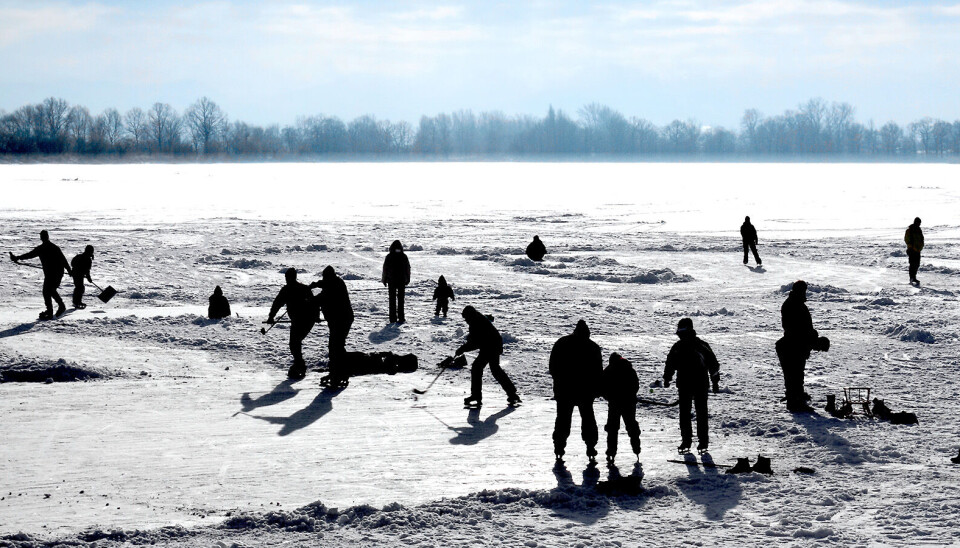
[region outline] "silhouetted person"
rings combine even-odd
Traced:
[[[82,301],[85,290],[84,278],[92,283],[91,272],[94,255],[94,249],[92,245],[87,245],[83,253],[74,256],[71,262],[72,276],[74,283],[73,304],[76,309],[85,309],[86,305]]]
[[[404,253],[402,243],[396,239],[389,248],[389,252],[384,261],[382,273],[382,284],[388,288],[389,296],[389,313],[390,323],[405,323],[404,306],[405,287],[410,283],[410,266],[408,258]]]
[[[267,323],[275,323],[275,316],[281,307],[286,306],[287,315],[290,320],[289,348],[295,361],[288,372],[289,378],[300,379],[304,377],[306,372],[306,366],[302,352],[302,342],[312,329],[318,318],[318,311],[313,294],[309,287],[297,281],[297,272],[295,268],[290,268],[285,272],[286,284],[279,292],[272,305],[267,319]]]
[[[66,309],[63,301],[57,291],[61,283],[64,271],[72,275],[72,270],[60,248],[50,241],[47,230],[42,230],[40,234],[41,244],[28,253],[19,256],[9,253],[11,260],[15,262],[33,258],[39,258],[44,276],[42,292],[46,310],[39,315],[39,320],[50,320],[54,315],[52,305],[52,301],[56,302],[58,306],[56,316],[62,315]]]
[[[456,350],[455,355],[459,356],[464,353],[474,350],[480,350],[471,367],[471,395],[464,399],[464,405],[482,405],[482,374],[485,366],[489,365],[492,374],[507,394],[509,405],[517,404],[521,401],[512,382],[499,364],[503,349],[502,336],[487,317],[481,314],[473,306],[466,306],[462,312],[462,316],[468,325],[469,329],[466,342]]]
[[[452,288],[447,283],[443,275],[441,275],[438,280],[438,286],[434,291],[433,296],[433,300],[437,301],[435,316],[439,316],[441,312],[445,318],[447,314],[450,300],[456,300]]]
[[[638,456],[641,450],[640,439],[640,429],[636,417],[636,407],[639,384],[638,377],[630,361],[623,358],[617,353],[612,353],[607,367],[603,370],[602,379],[602,394],[608,403],[608,414],[605,429],[607,433],[607,446],[606,453],[608,462],[612,463],[617,452],[619,428],[622,420],[630,440],[633,453]]]
[[[787,298],[781,308],[781,314],[784,336],[776,342],[776,352],[783,372],[787,407],[792,412],[809,412],[813,410],[806,401],[811,398],[804,391],[805,364],[813,349],[825,349],[819,340],[817,331],[813,328],[811,315],[805,303],[806,299],[807,283],[799,279],[794,284]]]
[[[555,455],[558,460],[562,458],[570,431],[573,408],[578,408],[581,419],[581,437],[586,445],[586,454],[592,462],[597,454],[598,430],[592,402],[600,395],[600,386],[603,369],[601,348],[590,337],[590,331],[585,321],[579,320],[572,334],[561,337],[553,346],[549,361],[549,371],[553,379],[553,389],[557,407],[557,415],[553,437]]]
[[[215,320],[230,317],[231,315],[231,311],[229,303],[227,299],[223,294],[221,287],[217,285],[213,293],[209,298],[208,314],[208,318]]]
[[[904,240],[907,246],[907,252],[909,263],[909,276],[910,282],[919,285],[919,282],[916,277],[920,264],[921,252],[924,245],[924,237],[920,227],[921,223],[921,219],[917,216],[912,224],[907,228],[905,233]]]
[[[529,243],[526,249],[526,254],[532,261],[541,261],[547,252],[545,246],[540,239],[538,235],[535,235],[532,242]]]
[[[664,372],[664,386],[668,387],[675,372],[679,401],[679,418],[681,434],[681,444],[677,450],[684,453],[692,446],[691,405],[695,406],[697,423],[698,451],[707,451],[709,444],[707,399],[711,381],[714,394],[719,391],[719,364],[715,355],[709,345],[697,337],[691,318],[684,318],[679,321],[676,333],[680,340],[674,344],[668,355]]]
[[[322,279],[311,284],[311,288],[317,287],[321,289],[321,293],[316,297],[329,329],[329,339],[328,344],[330,381],[332,386],[349,378],[349,372],[346,366],[346,339],[354,321],[354,314],[345,282],[335,272],[333,266],[327,266],[322,272]]]
[[[757,249],[758,238],[756,228],[751,224],[749,216],[746,216],[744,223],[740,226],[740,231],[742,238],[744,256],[743,261],[744,265],[748,263],[748,251],[751,251],[758,266],[762,265],[762,262],[758,254]]]

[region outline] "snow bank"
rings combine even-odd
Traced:
[[[808,283],[807,293],[830,294],[845,294],[849,292],[845,289],[829,285],[820,285],[807,282]],[[794,282],[780,286],[779,293],[786,294],[792,290]]]
[[[32,360],[28,361],[10,360],[4,364],[0,364],[0,382],[33,382],[37,383],[68,382],[83,381],[106,378],[109,374],[92,368],[82,367],[73,362],[68,362],[62,358],[55,361],[49,360]]]
[[[932,333],[923,329],[916,328],[912,328],[902,324],[899,324],[895,326],[886,328],[883,333],[888,336],[894,338],[907,342],[921,342],[931,344],[935,343],[936,339]]]

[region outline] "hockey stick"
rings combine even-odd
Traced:
[[[272,329],[279,322],[275,320],[270,326],[269,328],[261,328],[261,334],[264,335]],[[286,309],[278,320],[283,318],[287,313]]]
[[[671,402],[664,402],[656,400],[652,400],[638,397],[637,402],[638,404],[649,405],[661,406],[666,407],[673,407],[679,405],[679,399],[675,401]]]
[[[429,384],[426,388],[422,390],[414,388],[413,391],[415,394],[422,395],[426,393],[433,385],[439,378],[447,368],[443,366],[440,371]]]
[[[686,461],[668,459],[667,462],[681,464],[685,464],[689,466],[695,466],[702,465],[709,468],[731,468],[731,465],[719,464],[711,462],[707,462],[694,460]]]

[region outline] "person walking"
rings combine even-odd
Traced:
[[[604,428],[607,433],[607,443],[606,456],[608,464],[613,464],[617,452],[619,431],[621,419],[629,437],[632,449],[638,460],[641,450],[640,437],[641,431],[636,418],[636,406],[639,389],[639,380],[631,362],[625,359],[619,353],[612,353],[607,366],[602,372],[602,394],[608,403],[608,411],[607,420]]]
[[[59,318],[66,310],[64,303],[57,290],[61,284],[64,270],[72,277],[72,270],[60,248],[49,240],[49,233],[43,229],[40,233],[41,244],[29,252],[19,256],[10,251],[9,256],[12,261],[17,262],[34,258],[39,258],[44,277],[42,288],[42,293],[45,306],[45,311],[39,314],[38,320],[51,320],[54,316],[52,301],[56,302],[58,306],[55,315]]]
[[[709,344],[698,338],[691,318],[683,318],[678,323],[676,334],[679,338],[668,354],[664,371],[664,387],[668,387],[675,373],[679,400],[679,418],[681,434],[681,443],[677,451],[683,453],[688,452],[692,444],[691,404],[695,405],[698,443],[697,450],[701,453],[707,451],[709,444],[708,419],[708,392],[711,382],[714,395],[719,392],[719,363]]]
[[[906,230],[904,240],[907,246],[907,252],[909,264],[909,282],[919,286],[919,282],[916,277],[920,264],[921,252],[924,246],[924,237],[920,227],[921,223],[921,219],[917,216],[913,223]]]
[[[405,323],[404,308],[405,287],[410,283],[410,263],[399,240],[395,240],[391,245],[383,263],[382,274],[382,284],[388,288],[389,298],[389,322],[401,324]]]
[[[740,231],[742,239],[743,249],[743,263],[748,265],[748,251],[751,251],[758,266],[763,265],[757,251],[758,238],[756,228],[751,224],[750,217],[746,215],[744,222],[740,227]]]
[[[482,375],[485,366],[489,365],[491,372],[508,396],[508,405],[515,405],[521,403],[514,384],[500,366],[500,357],[503,352],[503,345],[502,338],[499,332],[493,325],[491,319],[481,314],[472,306],[467,305],[462,312],[462,316],[468,325],[469,329],[465,343],[458,348],[455,353],[455,359],[467,352],[474,350],[479,350],[478,354],[471,367],[471,391],[470,396],[464,399],[464,405],[478,407],[482,405]]]
[[[432,300],[437,301],[435,312],[435,316],[439,317],[442,312],[444,318],[446,319],[450,300],[455,300],[455,296],[452,289],[447,283],[444,276],[441,275],[438,280],[438,286],[434,291]]]
[[[318,319],[318,307],[311,289],[307,286],[297,281],[297,272],[295,268],[288,268],[285,273],[286,285],[280,290],[273,303],[269,312],[267,322],[271,324],[276,323],[275,316],[281,307],[286,306],[286,313],[290,320],[289,346],[294,362],[288,372],[288,377],[292,379],[301,379],[305,377],[306,371],[306,366],[302,351],[302,342],[311,331]]]
[[[343,279],[337,275],[332,266],[327,266],[322,272],[322,279],[310,284],[310,288],[320,288],[321,292],[316,298],[329,330],[328,350],[329,360],[329,385],[336,386],[344,384],[349,378],[350,373],[346,365],[346,340],[355,318],[347,287]]]
[[[552,349],[549,360],[549,372],[553,379],[553,390],[557,408],[557,415],[553,434],[554,450],[557,461],[562,459],[571,428],[573,408],[578,408],[581,421],[581,437],[586,446],[586,453],[590,461],[594,463],[597,454],[598,430],[593,405],[594,401],[600,394],[600,386],[603,369],[601,348],[590,337],[590,329],[582,318],[576,325],[572,334],[564,336],[557,340]]]
[[[94,255],[94,247],[91,245],[87,245],[83,253],[74,256],[71,262],[72,277],[74,282],[74,288],[72,301],[75,308],[81,310],[87,307],[82,301],[85,290],[84,279],[92,283],[91,272]]]
[[[804,390],[805,365],[812,350],[826,351],[829,347],[829,341],[824,337],[819,337],[818,332],[813,328],[811,314],[805,303],[806,299],[807,283],[801,279],[794,283],[788,296],[781,308],[781,317],[784,336],[776,342],[775,348],[783,373],[787,408],[792,412],[812,412],[813,410],[808,403],[810,397]]]

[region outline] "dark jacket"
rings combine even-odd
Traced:
[[[603,362],[601,349],[590,337],[590,332],[586,323],[580,320],[572,334],[561,337],[554,345],[549,358],[549,370],[554,382],[554,395],[556,400],[592,400],[600,395],[600,384],[603,371]]]
[[[756,229],[752,224],[748,222],[744,222],[740,227],[740,231],[742,238],[744,242],[756,244],[758,240]]]
[[[533,241],[526,247],[526,255],[531,259],[535,261],[541,261],[546,253],[547,251],[544,245],[537,235],[535,236]]]
[[[331,325],[350,323],[354,322],[354,314],[346,285],[342,278],[336,275],[332,267],[328,267],[323,270],[323,279],[313,283],[312,286],[321,288],[321,292],[317,297],[317,301],[326,321]]]
[[[819,333],[813,328],[811,315],[804,301],[804,297],[792,291],[781,307],[781,316],[784,333],[783,340],[785,344],[804,353],[808,358],[811,349],[815,346]]]
[[[209,297],[208,316],[211,319],[220,319],[232,316],[229,303],[227,299],[223,294],[220,286],[216,286],[213,294]]]
[[[91,256],[84,253],[74,256],[71,261],[72,273],[73,278],[85,278],[92,283],[92,281],[90,273],[92,268],[92,260]]]
[[[921,228],[915,224],[911,224],[906,230],[904,240],[907,246],[908,250],[917,252],[918,253],[922,251],[924,244],[924,237]]]
[[[668,354],[664,371],[664,379],[669,382],[675,374],[678,391],[700,393],[709,392],[710,382],[719,382],[719,364],[715,355],[709,345],[697,337],[693,331],[681,336],[680,340],[675,343]]]
[[[317,322],[319,312],[316,301],[309,287],[297,281],[284,286],[279,292],[272,305],[269,316],[274,317],[281,307],[286,306],[288,316],[292,322],[297,323],[306,322],[313,323]]]
[[[39,258],[45,278],[56,279],[62,279],[64,270],[70,273],[71,269],[64,255],[59,247],[48,240],[42,243],[31,251],[16,258],[19,260],[25,260],[33,258]]]
[[[439,304],[444,304],[448,302],[448,300],[455,300],[455,296],[451,287],[447,285],[444,276],[440,276],[438,282],[438,286],[434,291],[433,296],[433,300],[437,300]]]
[[[408,258],[403,251],[402,243],[396,239],[391,245],[388,254],[385,258],[382,271],[382,283],[386,284],[406,286],[410,281],[410,264]]]
[[[602,379],[602,395],[611,405],[626,404],[635,404],[639,390],[639,383],[637,374],[630,361],[621,357],[612,359],[608,366],[603,370]]]
[[[457,355],[474,350],[478,350],[482,353],[497,355],[503,354],[503,343],[502,338],[499,332],[493,325],[489,319],[477,311],[472,307],[469,306],[464,309],[464,318],[469,328],[468,334],[465,342],[456,352]]]

